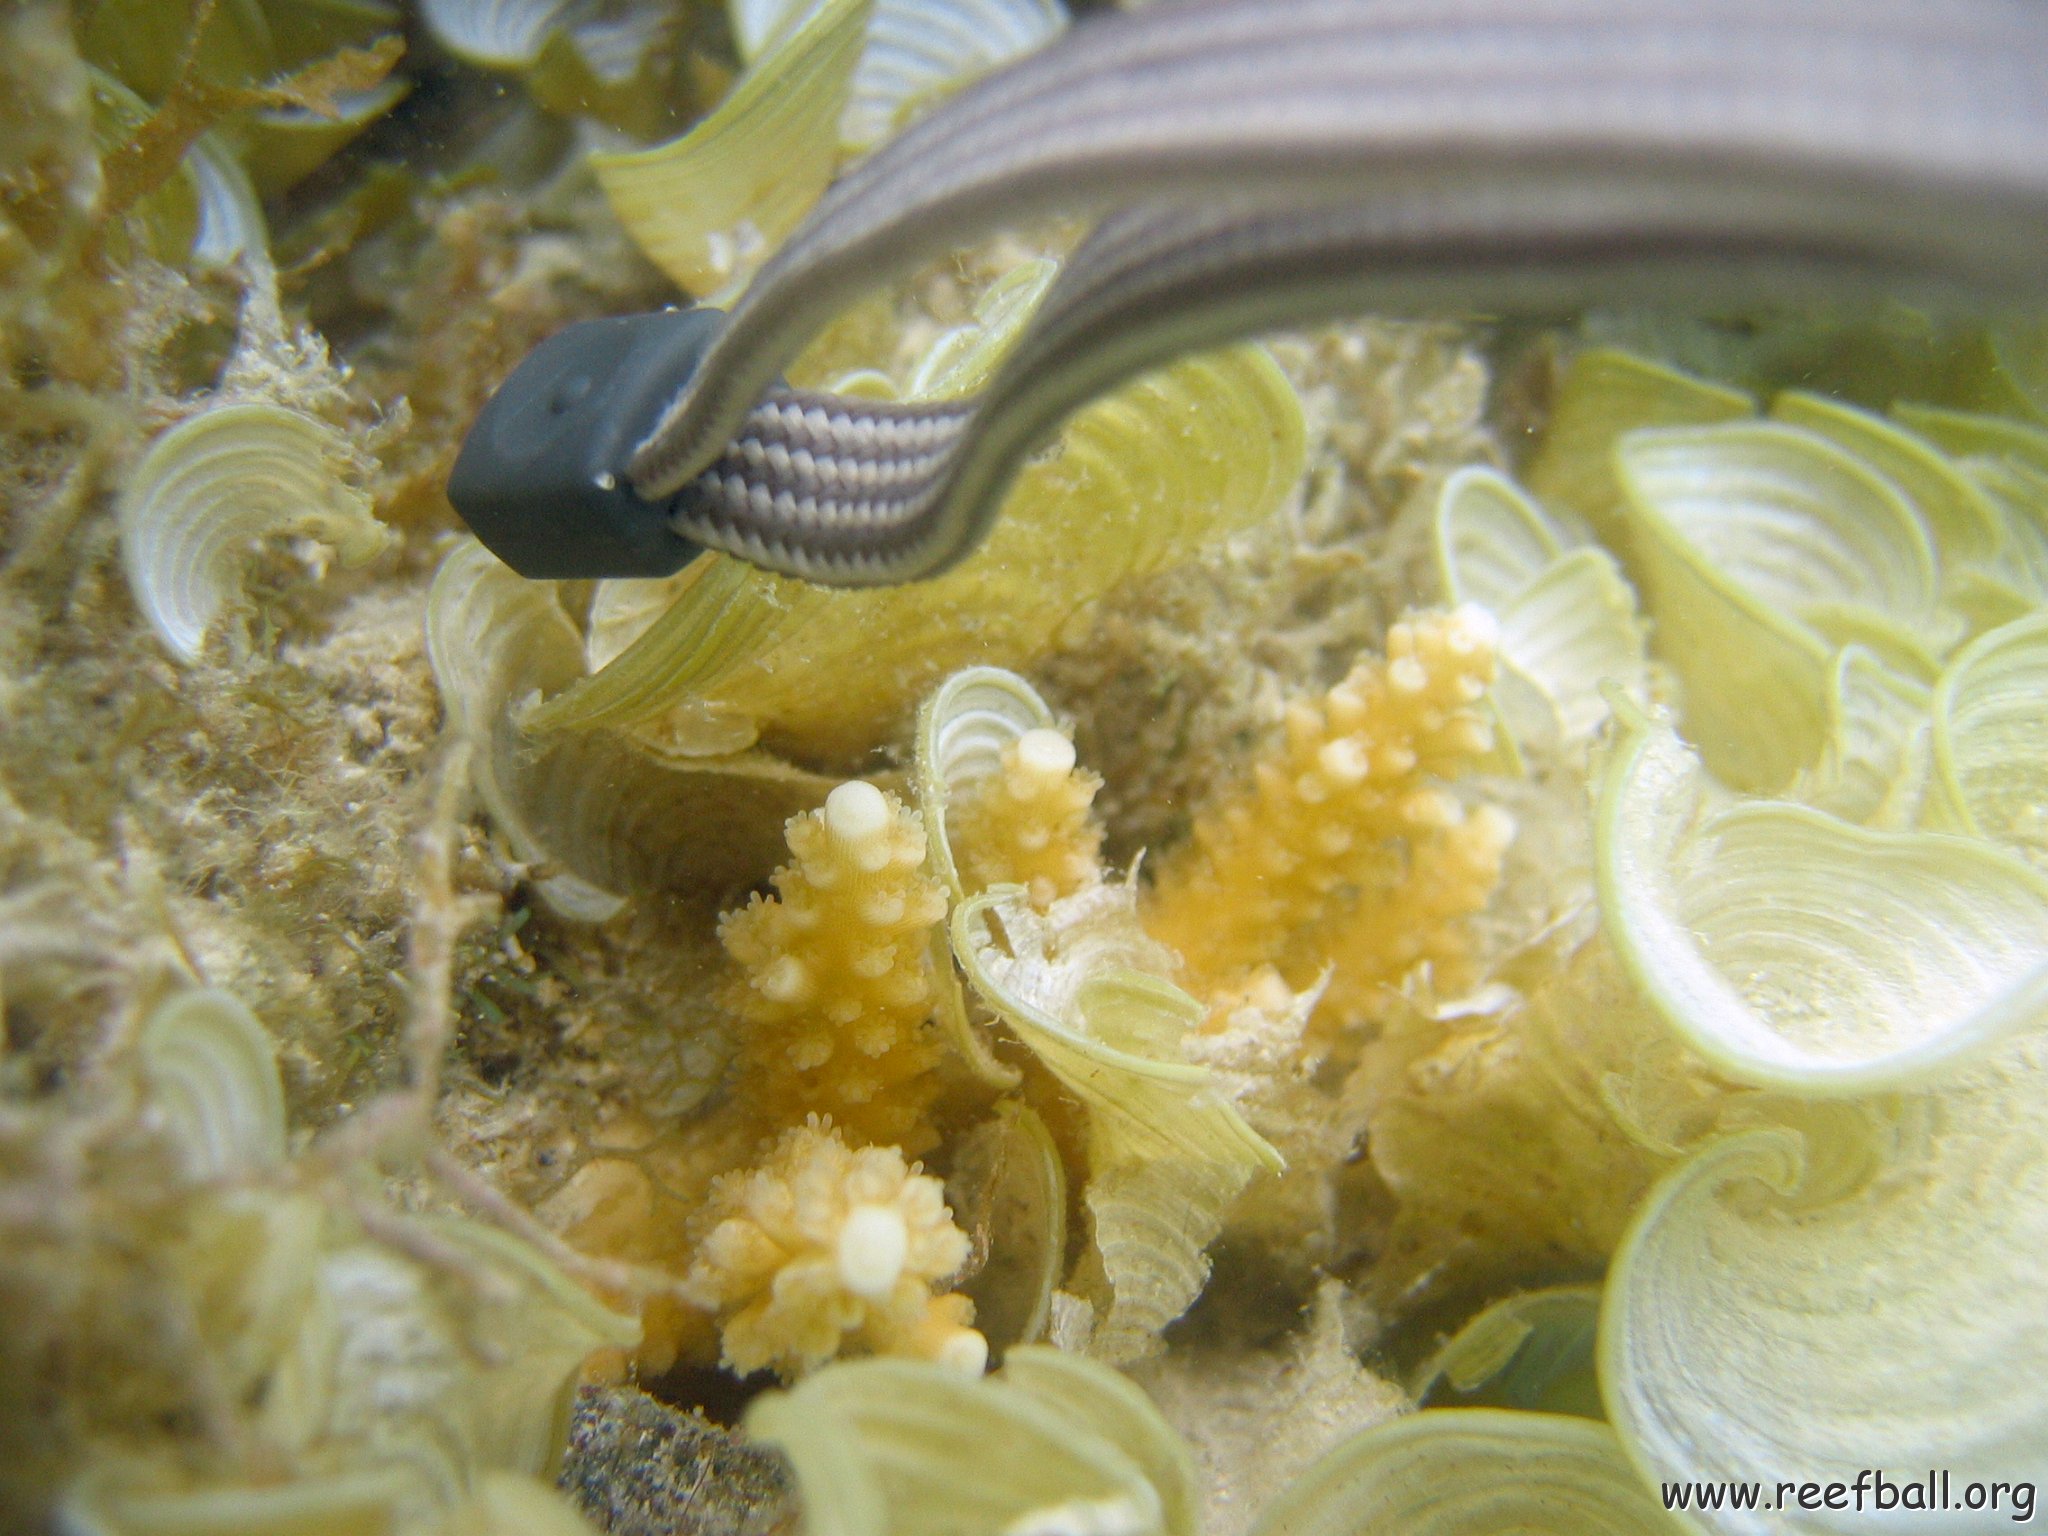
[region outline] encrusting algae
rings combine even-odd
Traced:
[[[1646,1528],[1652,1482],[1906,1466],[1937,1438],[1961,1485],[2048,1476],[2039,1252],[2048,1242],[2048,878],[2041,872],[2048,731],[2048,353],[2037,326],[1770,316],[1742,329],[1613,315],[1543,336],[1450,324],[1361,324],[1186,358],[1089,406],[1027,466],[981,554],[929,587],[831,594],[711,556],[668,583],[527,583],[458,531],[442,490],[461,433],[519,355],[562,325],[744,276],[847,160],[975,70],[1059,31],[1053,0],[734,5],[95,0],[0,15],[0,1526],[124,1536],[589,1536],[639,1497],[594,1432],[563,1466],[568,1411],[652,1424],[645,1388],[785,1457],[795,1516],[817,1536],[1276,1536],[1505,1501],[1538,1529]],[[822,334],[791,379],[917,400],[981,387],[1080,231],[1014,230],[871,298]],[[679,1475],[641,1529],[741,1532],[792,1516],[766,1469],[748,1509]],[[1456,1356],[1459,1406],[1402,1366]],[[1598,344],[1621,333],[1714,376]]]

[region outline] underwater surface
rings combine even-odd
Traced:
[[[1088,403],[1023,463],[984,546],[929,582],[838,590],[707,553],[670,578],[528,581],[470,536],[445,496],[450,466],[482,404],[533,346],[576,320],[735,297],[835,177],[976,75],[1090,29],[1052,0],[22,0],[0,23],[0,1529],[126,1536],[811,1532],[811,1536],[1152,1536],[1682,1530],[2000,1529],[2031,1516],[2048,1441],[2048,330],[1866,298],[1718,316],[1597,307],[1565,319],[1361,318],[1186,355]],[[1004,228],[846,308],[787,368],[790,385],[878,401],[952,401],[988,383],[1086,232],[1058,218]]]

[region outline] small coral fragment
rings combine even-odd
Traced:
[[[1030,730],[1002,749],[1000,771],[985,778],[950,812],[954,840],[971,891],[1006,883],[1024,884],[1039,910],[1100,880],[1101,829],[1089,809],[1103,782],[1098,774],[1077,767],[1074,745],[1061,731],[1043,727]]]
[[[1468,949],[1461,921],[1486,904],[1514,827],[1506,812],[1489,805],[1470,812],[1443,785],[1492,750],[1493,732],[1481,704],[1495,666],[1495,625],[1484,611],[1467,605],[1452,612],[1420,614],[1389,629],[1386,659],[1366,657],[1319,702],[1296,701],[1287,710],[1283,745],[1256,768],[1253,791],[1198,821],[1192,841],[1165,863],[1146,914],[1148,929],[1183,955],[1197,991],[1210,996],[1269,964],[1297,991],[1330,971],[1319,1018],[1339,1024],[1375,1015],[1403,982],[1426,963],[1443,988]]]
[[[828,1122],[815,1117],[781,1135],[758,1168],[721,1176],[713,1185],[697,1259],[685,1282],[692,1299],[720,1315],[725,1363],[741,1373],[772,1367],[789,1379],[815,1368],[846,1350],[932,1359],[977,1376],[987,1362],[987,1343],[971,1326],[973,1305],[964,1295],[934,1293],[967,1260],[970,1240],[951,1220],[940,1181],[915,1170],[895,1147],[849,1148]]]
[[[931,968],[930,930],[946,915],[943,891],[923,869],[927,842],[919,819],[870,783],[854,781],[836,787],[821,809],[792,818],[785,830],[794,859],[774,875],[775,897],[755,896],[720,922],[721,939],[744,973],[729,992],[730,1004],[752,1026],[742,1046],[751,1097],[774,1123],[792,1124],[813,1110],[828,1113],[857,1141],[890,1142],[920,1150],[933,1142],[922,1115],[935,1092],[940,1046],[928,1027],[936,994]]]

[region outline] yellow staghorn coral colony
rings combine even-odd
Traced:
[[[1198,991],[1211,994],[1242,984],[1269,965],[1295,990],[1322,985],[1321,1015],[1337,1025],[1376,1018],[1405,980],[1427,965],[1438,990],[1450,993],[1470,979],[1462,921],[1485,905],[1497,882],[1514,821],[1493,804],[1468,811],[1447,785],[1493,751],[1494,731],[1484,701],[1495,667],[1495,623],[1481,608],[1418,614],[1388,629],[1385,657],[1366,656],[1320,700],[1297,699],[1286,707],[1282,742],[1255,765],[1249,789],[1198,818],[1190,842],[1162,860],[1144,912],[1147,929],[1185,958]]]
[[[1025,1099],[1010,1099],[973,1166],[1031,1170],[1050,1152],[1086,1190],[1088,1246],[1066,1275],[1059,1224],[1032,1231],[1066,1202],[1013,1192],[1010,1222],[983,1229],[991,1253],[1048,1254],[1037,1284],[1057,1287],[1036,1309],[1068,1331],[1068,1348],[1126,1361],[1158,1350],[1157,1332],[1197,1296],[1208,1268],[1202,1252],[1234,1195],[1279,1161],[1258,1134],[1267,1127],[1316,1160],[1348,1154],[1352,1139],[1311,1129],[1318,1096],[1300,1083],[1302,1032],[1293,991],[1260,986],[1293,941],[1305,953],[1365,935],[1355,990],[1390,989],[1433,959],[1447,964],[1467,954],[1458,927],[1493,891],[1512,826],[1502,810],[1483,804],[1467,815],[1446,787],[1494,748],[1484,692],[1494,664],[1491,623],[1482,612],[1418,613],[1389,631],[1389,657],[1365,656],[1336,691],[1287,710],[1279,749],[1301,769],[1286,783],[1270,757],[1253,764],[1265,820],[1256,822],[1226,781],[1213,825],[1231,827],[1239,842],[1197,833],[1210,902],[1181,901],[1178,955],[1139,931],[1136,887],[1106,882],[1091,805],[1099,786],[1035,694],[1016,676],[978,668],[939,690],[920,725],[918,783],[936,865],[967,899],[954,913],[953,942],[974,994],[1028,1047]],[[846,1154],[817,1124],[789,1131],[760,1168],[720,1180],[699,1221],[689,1291],[719,1313],[727,1364],[804,1376],[847,1354],[930,1354],[930,1337],[871,1325],[847,1276],[846,1244],[861,1244],[845,1200],[817,1195],[809,1227],[796,1231],[791,1184],[807,1175],[828,1189]],[[1245,981],[1253,1036],[1220,1052],[1198,1045],[1203,1007],[1165,979],[1207,965],[1209,975]],[[1263,833],[1314,854],[1279,864],[1301,884],[1248,923],[1234,898],[1270,879],[1276,861],[1249,857]],[[1084,1148],[1020,1128],[1038,1124],[1030,1098],[1056,1111],[1063,1089],[1080,1097]],[[1167,862],[1150,904],[1180,901],[1190,862]],[[1357,897],[1369,871],[1382,902],[1408,904],[1385,913]],[[831,929],[830,919],[789,930],[793,945]],[[1337,1373],[1346,1393],[1374,1393],[1367,1378]],[[895,1149],[869,1148],[898,1177],[905,1165]],[[1273,1205],[1267,1185],[1250,1183],[1252,1204]],[[998,1292],[1006,1317],[1033,1310]],[[1402,912],[1418,912],[1419,942],[1402,926]],[[1216,1099],[1240,1098],[1251,1125]],[[1034,1267],[1013,1257],[1007,1284]],[[967,1192],[977,1211],[994,1209],[989,1196]],[[1372,1413],[1332,1405],[1340,1419]],[[978,927],[997,914],[1000,938]]]
[[[729,994],[733,1009],[747,1024],[740,1052],[749,1070],[750,1099],[769,1123],[792,1123],[813,1111],[826,1113],[856,1139],[924,1148],[933,1138],[923,1116],[938,1088],[939,1047],[928,1028],[937,994],[928,940],[945,913],[944,893],[925,871],[925,833],[919,820],[885,792],[862,780],[834,788],[821,809],[792,818],[786,832],[793,860],[774,875],[775,895],[755,897],[720,920],[719,935],[741,971]]]
[[[850,1148],[829,1124],[815,1117],[783,1133],[756,1168],[722,1175],[712,1186],[686,1287],[689,1298],[719,1314],[725,1363],[742,1374],[770,1367],[793,1378],[844,1352],[893,1354],[942,1362],[971,1376],[980,1374],[988,1357],[987,1341],[970,1327],[974,1306],[964,1295],[933,1293],[961,1268],[969,1253],[969,1240],[951,1220],[940,1181],[906,1165],[901,1152],[889,1147]]]

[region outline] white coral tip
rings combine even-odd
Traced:
[[[828,795],[824,808],[824,819],[827,830],[836,841],[851,844],[866,844],[877,838],[891,825],[892,817],[888,802],[881,790],[868,782],[856,780],[841,784]]]
[[[1490,804],[1484,804],[1475,812],[1474,819],[1479,825],[1481,839],[1503,850],[1513,840],[1519,827],[1514,816],[1503,808]]]
[[[939,1349],[936,1363],[954,1369],[970,1377],[980,1377],[984,1372],[988,1364],[989,1349],[986,1339],[979,1331],[971,1328],[961,1328],[952,1334]]]
[[[855,1205],[840,1230],[837,1252],[837,1271],[847,1290],[867,1300],[879,1300],[889,1295],[902,1275],[908,1255],[909,1231],[903,1216],[894,1206],[874,1204]]]
[[[1074,744],[1059,731],[1042,727],[1024,732],[1016,741],[1016,759],[1020,767],[1031,775],[1049,778],[1067,775],[1074,769],[1077,759]]]
[[[1475,603],[1465,603],[1451,613],[1447,639],[1453,651],[1461,653],[1492,651],[1497,647],[1500,631],[1499,622],[1490,610]]]

